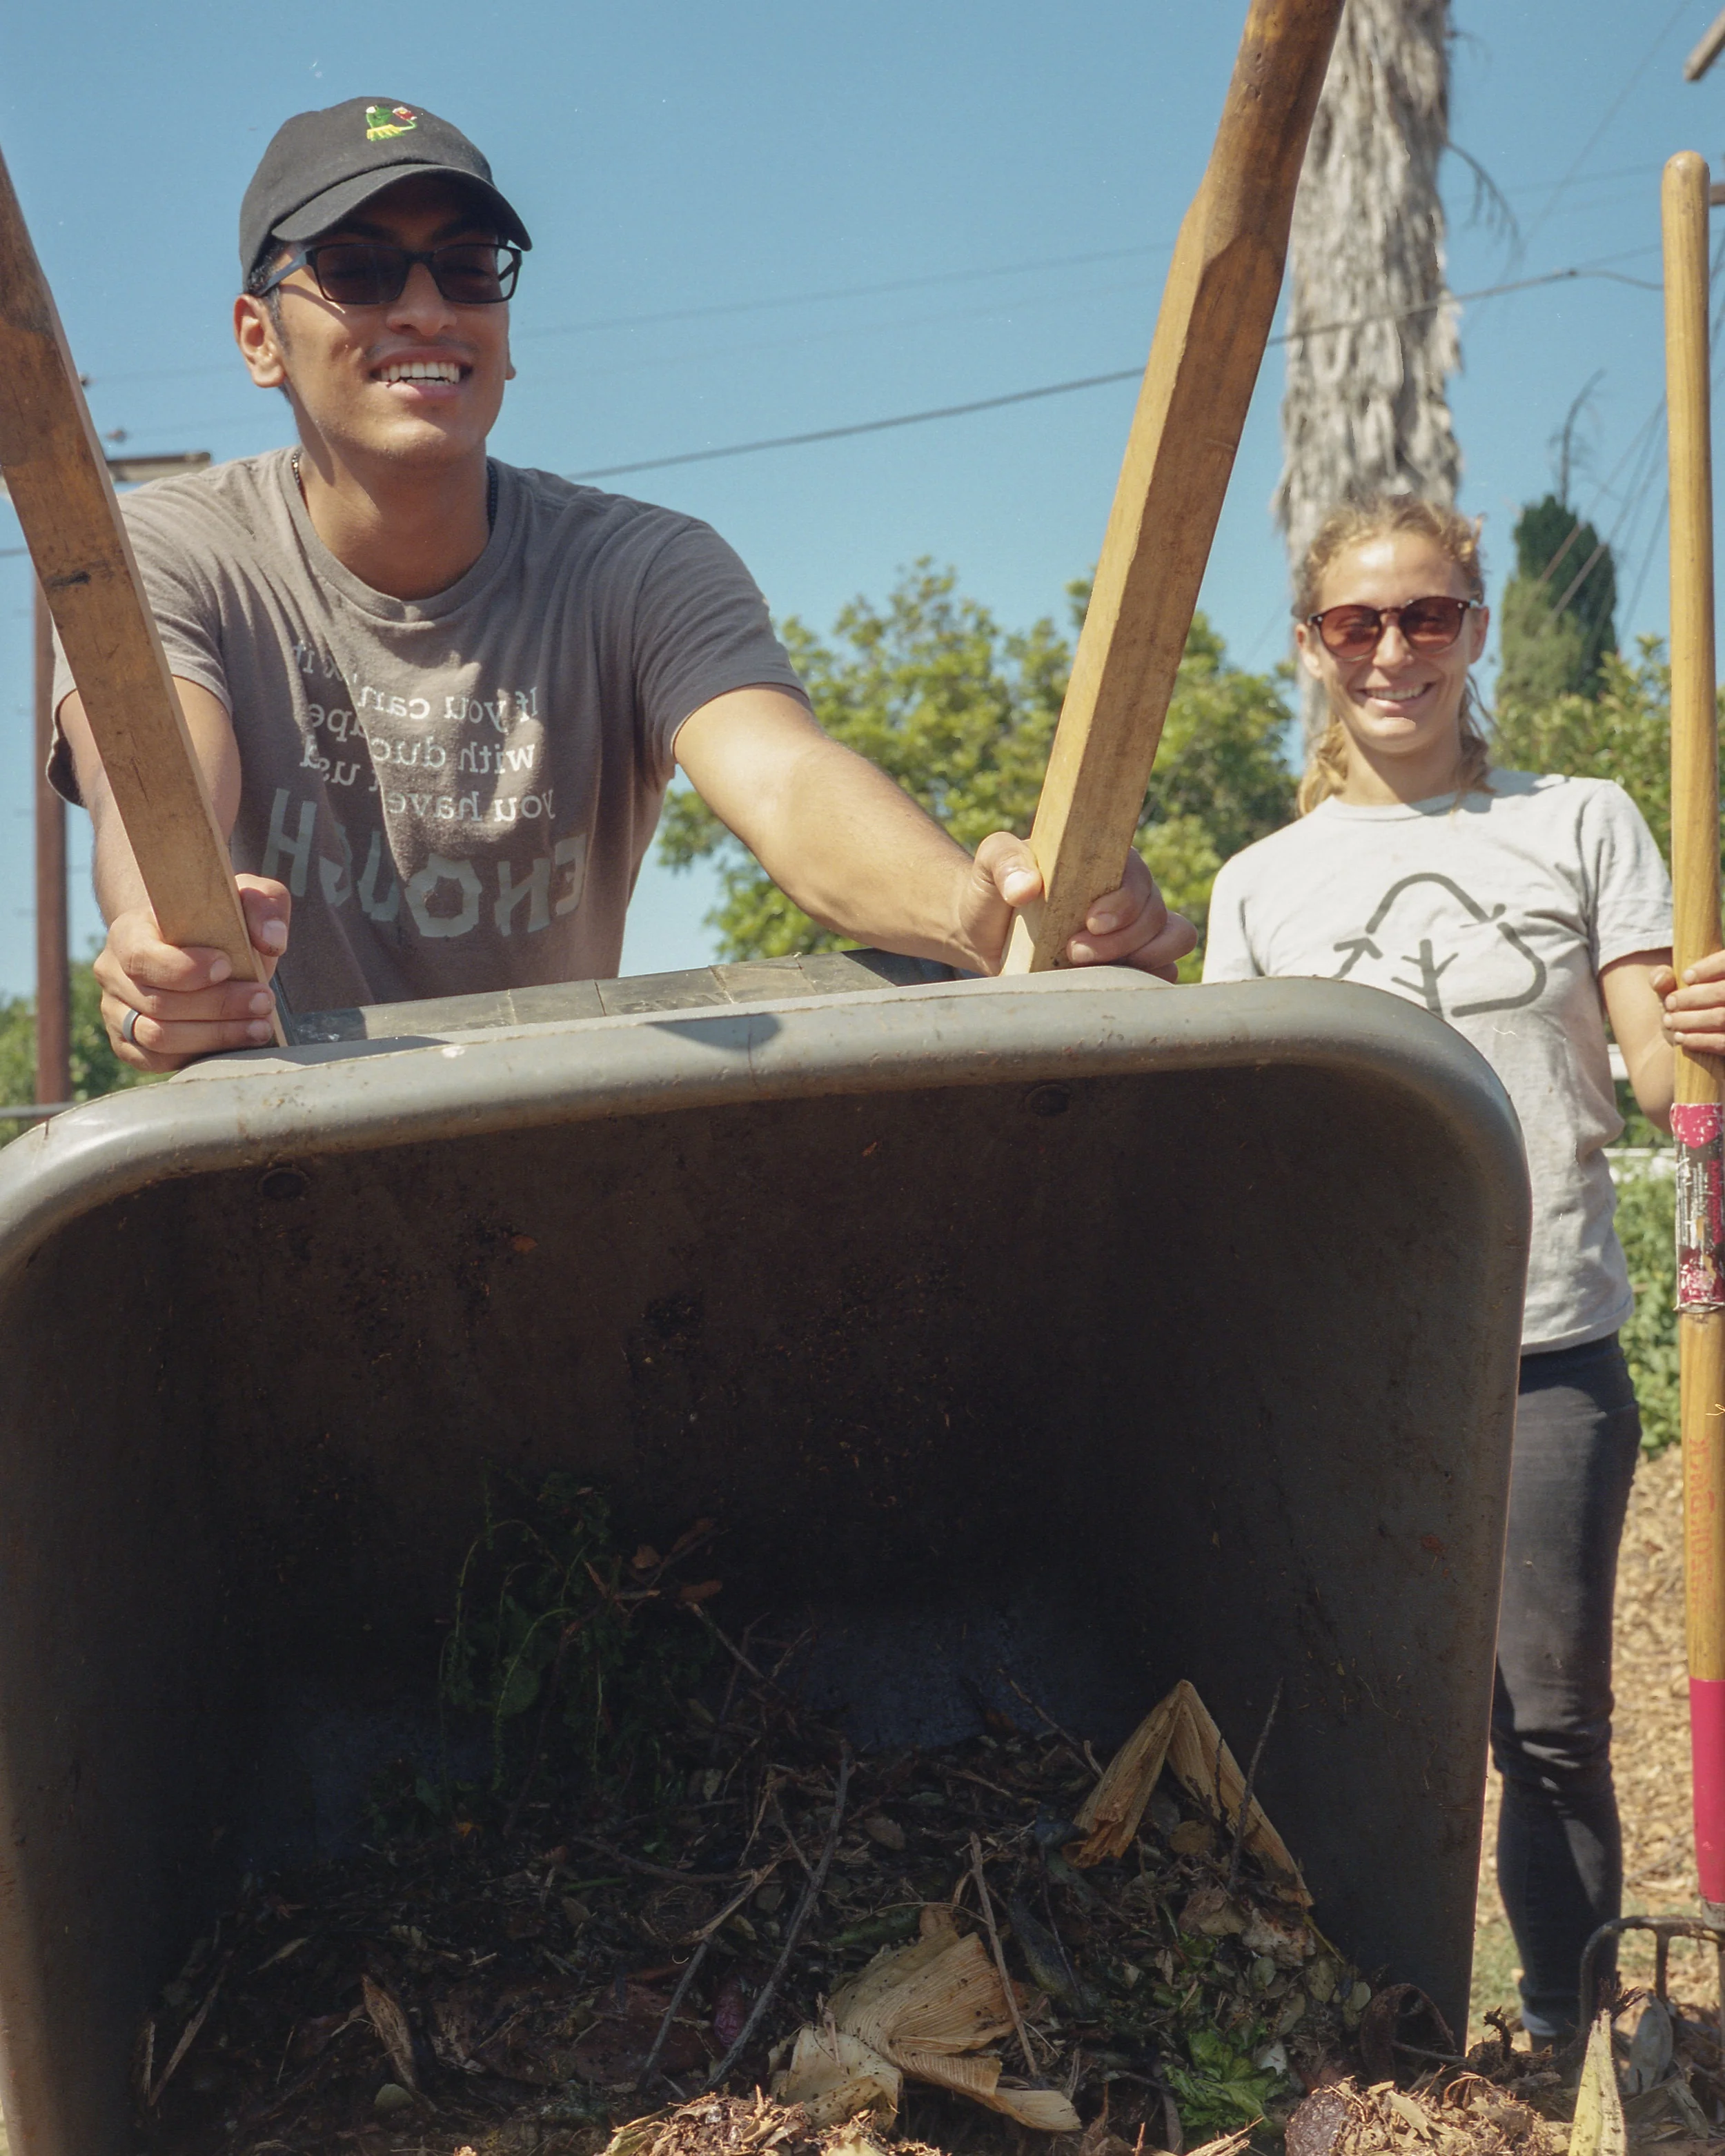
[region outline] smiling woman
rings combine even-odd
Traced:
[[[1580,1952],[1594,1928],[1619,1912],[1623,1866],[1609,1757],[1611,1583],[1640,1431],[1617,1333],[1634,1309],[1604,1148],[1622,1132],[1607,1055],[1608,1015],[1644,1112],[1664,1127],[1672,1103],[1673,1041],[1725,1030],[1725,958],[1680,990],[1670,970],[1670,888],[1656,844],[1630,798],[1611,781],[1494,771],[1470,678],[1489,622],[1476,528],[1453,511],[1398,496],[1344,506],[1322,524],[1302,563],[1295,608],[1301,661],[1326,697],[1330,721],[1300,790],[1301,819],[1226,864],[1214,888],[1205,979],[1309,974],[1352,980],[1416,1002],[1467,1036],[1492,1065],[1516,1103],[1535,1204],[1491,1738],[1504,1787],[1498,1876],[1522,1963],[1522,2022],[1542,2041],[1574,2025]]]

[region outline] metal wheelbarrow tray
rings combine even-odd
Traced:
[[[1402,1001],[1347,984],[1288,982],[1171,991],[1121,971],[946,983],[905,963],[832,958],[301,1021],[323,1044],[231,1060],[65,1115],[0,1155],[0,2044],[15,2156],[117,2156],[129,2146],[127,2065],[139,2015],[239,1875],[341,1845],[370,1772],[430,1729],[438,1642],[489,1462],[533,1475],[570,1466],[610,1487],[624,1529],[665,1535],[699,1512],[720,1519],[726,1609],[812,1610],[821,1640],[815,1681],[863,1745],[956,1739],[1012,1676],[1104,1747],[1187,1676],[1240,1749],[1286,1685],[1260,1794],[1306,1871],[1325,1930],[1361,1964],[1422,1984],[1458,2026],[1466,1991],[1528,1207],[1518,1131],[1496,1077],[1461,1037]]]

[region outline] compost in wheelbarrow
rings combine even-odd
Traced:
[[[1187,996],[1118,974],[882,988],[823,998],[798,969],[683,986],[665,1010],[459,1032],[450,1018],[205,1074],[64,1116],[0,1163],[0,1837],[8,2114],[30,2156],[102,2156],[126,2147],[127,2057],[144,2009],[238,1878],[339,1843],[371,1772],[427,1731],[439,1635],[486,1463],[591,1477],[650,1537],[706,1514],[727,1525],[726,1596],[817,1614],[824,1686],[858,1747],[951,1743],[975,1731],[1008,1666],[1060,1720],[1111,1743],[1173,1680],[1190,1676],[1228,1729],[1255,1730],[1279,1681],[1287,1698],[1261,1789],[1343,1952],[1422,1983],[1454,2020],[1465,1994],[1527,1208],[1517,1135],[1497,1081],[1456,1035],[1393,999],[1334,984],[1260,983]]]

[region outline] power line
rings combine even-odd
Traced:
[[[1619,93],[1533,220],[1525,238],[1530,241],[1551,214],[1562,196],[1577,178],[1582,167],[1639,83],[1655,55],[1683,15],[1688,12],[1689,0],[1678,0],[1669,18],[1650,44]]]
[[[521,338],[579,335],[882,295],[904,290],[969,282],[1168,253],[1172,243],[1163,242],[933,273],[860,285],[824,288],[665,311],[599,318],[567,325],[520,327],[514,332]],[[114,372],[100,369],[90,377],[92,386],[101,388],[154,380],[184,379],[231,372],[230,362],[214,365]],[[1549,190],[1553,196],[1576,179],[1601,184],[1661,169],[1656,165],[1637,165],[1578,175],[1573,167],[1562,181],[1524,182],[1504,191],[1515,197]]]
[[[521,339],[581,335],[617,329],[662,325],[880,295],[1169,253],[1173,242],[1161,242],[983,267],[926,274],[884,281],[603,318],[570,324],[516,328],[513,333]],[[228,362],[220,365],[112,373],[105,371],[89,377],[93,386],[100,387],[151,380],[177,379],[230,371]]]
[[[1063,268],[1169,252],[1173,243],[1163,242],[983,268],[926,274],[882,282],[629,316],[600,318],[570,325],[525,329],[522,336],[575,335],[621,327],[643,326],[845,300]]]
[[[1098,387],[1140,379],[1142,367],[1109,372],[958,403],[865,421],[591,469],[568,475],[575,481],[593,480],[863,435],[971,414]],[[1267,343],[1279,345],[1381,321],[1409,320],[1438,309],[1563,281],[1599,278],[1654,291],[1662,289],[1656,283],[1604,268],[1575,266],[1459,295],[1450,295],[1406,309],[1365,316],[1271,337]]]

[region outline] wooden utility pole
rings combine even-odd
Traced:
[[[71,1099],[69,984],[65,804],[47,781],[47,764],[52,742],[54,650],[51,617],[39,585],[34,583],[35,918],[36,931],[35,1099],[39,1105],[64,1104]]]
[[[1667,162],[1662,187],[1670,490],[1672,825],[1675,966],[1678,973],[1721,948],[1719,797],[1710,411],[1708,168],[1702,156],[1685,151]],[[1725,1906],[1725,1061],[1677,1050],[1672,1129],[1677,1142],[1677,1291],[1684,1479],[1686,1595],[1697,1859],[1701,1894],[1716,1920]]]

